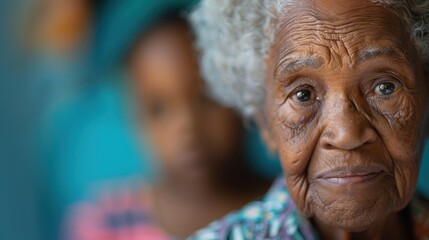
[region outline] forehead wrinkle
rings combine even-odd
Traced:
[[[345,66],[352,68],[358,62],[371,57],[384,56],[400,60],[404,60],[404,53],[402,50],[402,57],[394,56],[393,51],[369,51],[362,53],[361,49],[373,43],[386,45],[386,42],[401,50],[402,44],[397,38],[405,32],[396,28],[392,28],[392,24],[398,22],[391,18],[392,10],[383,11],[378,7],[374,8],[356,7],[353,11],[343,12],[337,15],[327,15],[308,5],[302,4],[298,4],[283,13],[279,22],[274,49],[280,50],[273,55],[277,55],[277,64],[275,67],[275,73],[283,74],[290,74],[307,67],[312,68],[318,68],[325,64],[338,68]],[[301,59],[294,59],[294,56],[308,56]],[[316,59],[320,61],[311,61]]]
[[[307,62],[307,66],[312,68],[320,67],[320,59],[324,59],[323,63],[329,64],[345,64],[351,68],[355,65],[378,57],[384,57],[393,59],[401,63],[411,64],[412,62],[406,51],[402,49],[401,43],[397,42],[395,38],[386,39],[378,46],[362,48],[366,46],[371,45],[370,42],[377,44],[378,40],[366,37],[363,33],[353,38],[351,36],[346,39],[340,40],[329,40],[325,41],[315,34],[310,33],[303,38],[290,39],[287,43],[283,44],[279,55],[279,59],[286,59],[294,52],[299,52],[303,50],[306,52],[307,56],[313,56],[306,59],[304,58],[300,61],[287,67],[282,63],[284,67],[282,73],[286,73],[293,67],[297,67],[297,65],[302,65]],[[316,60],[318,58],[319,62],[312,62],[309,60]],[[386,46],[386,40],[388,41],[387,44],[391,44]]]
[[[334,15],[326,14],[320,9],[312,7],[311,1],[302,1],[302,3],[297,4],[286,10],[280,18],[278,34],[281,35],[279,40],[287,41],[289,39],[304,41],[312,35],[319,39],[342,41],[352,41],[359,35],[365,36],[369,33],[374,32],[378,32],[377,29],[382,30],[387,30],[393,24],[391,20],[392,10],[383,6],[367,7],[358,5],[354,8],[342,13]]]
[[[348,65],[352,65],[353,59],[357,59],[357,53],[359,50],[360,44],[369,41],[368,36],[374,36],[374,32],[378,32],[376,28],[382,28],[379,30],[387,30],[379,25],[365,18],[360,22],[363,24],[355,24],[354,21],[348,20],[342,25],[334,25],[330,22],[326,22],[318,20],[314,21],[309,21],[309,17],[304,16],[296,21],[296,19],[291,22],[282,24],[282,27],[279,29],[278,42],[280,46],[287,47],[291,51],[296,51],[296,47],[300,48],[304,46],[311,47],[314,52],[314,47],[318,48],[324,45],[331,51],[325,52],[329,61],[333,60],[348,59]],[[395,38],[395,33],[391,32],[392,35],[389,34],[389,38]],[[332,54],[344,54],[344,56],[329,56]],[[281,51],[280,56],[285,56],[286,51]],[[370,27],[374,25],[374,29]]]
[[[279,27],[280,31],[288,29],[286,33],[297,32],[313,32],[329,34],[335,34],[346,35],[352,31],[368,29],[369,26],[380,27],[380,25],[384,25],[388,26],[393,23],[386,20],[386,14],[380,14],[380,12],[373,9],[368,10],[368,9],[361,8],[366,14],[360,14],[359,9],[341,14],[338,16],[327,18],[323,16],[320,12],[316,12],[313,8],[303,10],[301,9],[294,11],[288,10],[280,19],[280,23]],[[374,13],[371,18],[366,17],[368,13]],[[357,21],[361,24],[356,24]]]

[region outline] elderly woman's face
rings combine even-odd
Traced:
[[[280,20],[278,33],[268,61],[269,74],[267,82],[269,92],[266,99],[265,110],[269,124],[271,137],[279,152],[290,192],[301,211],[323,223],[354,231],[359,231],[406,206],[414,193],[418,173],[423,127],[425,119],[428,89],[421,62],[407,28],[394,11],[366,0],[315,0],[311,1],[296,1],[295,5],[284,12],[284,16]]]

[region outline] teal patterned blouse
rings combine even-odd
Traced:
[[[289,194],[285,184],[284,178],[278,178],[275,182],[265,197],[261,200],[250,203],[240,210],[232,213],[220,220],[214,222],[207,227],[197,232],[188,239],[193,240],[246,240],[250,239],[254,240],[263,239],[292,239],[290,240],[318,239],[316,233],[311,228],[311,224],[303,217],[301,217]]]

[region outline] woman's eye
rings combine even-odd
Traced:
[[[300,90],[293,94],[293,96],[292,99],[297,102],[306,102],[310,101],[313,97],[313,93],[309,90]]]
[[[379,84],[375,87],[374,92],[378,95],[385,96],[393,94],[395,92],[396,88],[395,84],[388,82],[384,82]]]

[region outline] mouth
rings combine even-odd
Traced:
[[[322,173],[318,175],[317,180],[327,183],[331,185],[347,185],[371,182],[384,173],[386,171],[382,167],[376,166],[367,166],[365,167],[348,167],[338,168],[328,171]]]

